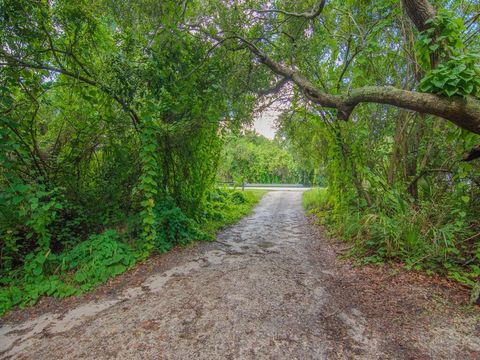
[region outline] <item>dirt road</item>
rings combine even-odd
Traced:
[[[342,246],[325,237],[318,226],[311,224],[301,208],[301,192],[268,192],[251,216],[221,233],[215,243],[204,243],[160,256],[148,265],[124,275],[90,295],[69,301],[54,301],[52,305],[40,304],[38,308],[10,315],[0,329],[0,357],[24,359],[312,359],[475,359],[480,358],[480,327],[478,310],[464,306],[467,294],[445,281],[435,280],[390,268],[354,268],[346,261],[338,261],[336,255]]]

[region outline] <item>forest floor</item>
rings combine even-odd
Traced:
[[[219,234],[216,242],[198,244],[155,257],[84,296],[61,300],[46,298],[33,308],[12,312],[2,319],[0,330],[0,358],[37,359],[350,359],[480,359],[480,310],[467,305],[469,291],[444,279],[408,272],[399,267],[353,267],[350,261],[337,259],[346,246],[326,236],[321,227],[314,225],[301,208],[301,192],[278,191],[266,194],[252,214]]]

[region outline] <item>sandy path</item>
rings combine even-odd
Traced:
[[[392,308],[376,306],[372,297],[358,286],[362,281],[349,265],[336,260],[334,245],[322,238],[317,227],[310,224],[301,207],[301,192],[278,191],[266,194],[253,214],[220,234],[216,243],[201,244],[192,250],[181,252],[174,266],[160,271],[153,269],[140,286],[124,288],[98,302],[86,302],[61,313],[46,313],[20,323],[6,323],[0,329],[0,357],[26,359],[274,359],[439,359],[473,359],[480,354],[480,328],[477,311],[461,314],[445,313],[445,308],[437,309],[416,300]],[[402,311],[412,316],[396,325],[390,318]],[[425,295],[422,287],[412,287],[413,295],[419,298]],[[388,300],[391,295],[386,289],[380,298]],[[411,310],[412,302],[417,308]]]

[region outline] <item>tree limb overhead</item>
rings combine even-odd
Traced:
[[[313,19],[319,16],[323,10],[324,7],[326,3],[326,0],[322,0],[311,10],[307,12],[299,13],[295,12],[291,12],[279,9],[258,10],[254,10],[255,12],[260,13],[280,13],[284,15],[293,17],[309,19]]]
[[[361,103],[375,103],[391,105],[410,110],[438,116],[448,120],[460,127],[480,135],[480,100],[471,96],[463,97],[453,97],[449,98],[428,93],[422,93],[400,89],[390,86],[368,86],[352,90],[348,95],[333,95],[322,91],[299,72],[275,61],[265,54],[253,43],[238,36],[239,40],[245,43],[252,53],[256,55],[260,62],[266,65],[276,74],[291,80],[304,94],[310,101],[325,107],[337,109],[337,117],[342,120],[347,120],[356,106]]]

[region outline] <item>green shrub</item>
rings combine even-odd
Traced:
[[[245,193],[243,193],[239,191],[235,191],[230,194],[230,200],[233,204],[238,205],[243,204],[247,202],[247,200],[244,194]]]
[[[112,277],[122,273],[136,262],[136,254],[129,245],[122,241],[119,234],[111,229],[100,234],[93,235],[87,240],[70,249],[58,255],[54,255],[49,251],[45,252],[31,253],[25,257],[24,267],[6,276],[2,277],[0,281],[5,287],[0,290],[0,314],[4,313],[14,306],[25,306],[35,304],[41,296],[47,295],[62,298],[68,296],[79,294]]]
[[[53,254],[50,250],[33,252],[26,255],[23,266],[14,270],[3,270],[0,281],[0,315],[17,306],[23,307],[35,304],[43,296],[52,296],[60,298],[80,294],[111,278],[124,272],[142,258],[143,250],[142,244],[138,243],[136,248],[131,247],[116,230],[107,230],[99,234],[92,235],[87,239],[58,254]],[[227,190],[215,190],[208,195],[207,206],[208,210],[199,221],[192,220],[180,209],[174,205],[174,201],[170,197],[156,204],[154,211],[156,222],[154,247],[157,252],[167,251],[177,245],[185,245],[193,241],[212,239],[217,230],[238,220],[249,212],[265,192],[261,191],[249,191],[243,192]]]
[[[62,272],[72,273],[72,279],[76,285],[79,285],[81,290],[88,290],[99,283],[106,281],[109,278],[122,273],[136,262],[135,254],[128,244],[122,242],[118,233],[112,230],[108,230],[98,235],[92,235],[88,240],[81,243],[61,256],[59,256],[60,268]]]
[[[208,235],[201,231],[198,224],[193,220],[185,215],[178,207],[174,206],[170,208],[157,208],[157,238],[155,242],[156,249],[160,252],[168,251],[172,247],[176,245],[185,245],[195,240],[204,240],[208,238]]]
[[[303,193],[303,206],[321,219],[330,231],[354,244],[350,254],[356,258],[359,263],[371,263],[382,264],[388,261],[402,262],[407,268],[439,273],[472,287],[480,276],[480,244],[473,244],[459,239],[469,239],[471,234],[466,218],[467,214],[461,207],[457,209],[452,203],[436,201],[422,203],[420,207],[411,206],[394,191],[384,191],[381,199],[369,208],[359,208],[353,204],[347,206],[329,195],[326,189],[314,189]],[[329,202],[334,201],[333,206]]]
[[[203,217],[200,221],[201,228],[212,237],[213,237],[218,230],[226,226],[236,222],[246,215],[250,213],[254,206],[266,192],[262,190],[249,190],[243,191],[223,189],[215,189],[208,196]]]
[[[302,200],[303,207],[307,210],[320,209],[326,206],[328,202],[328,193],[327,188],[315,188],[306,191],[303,193]]]

